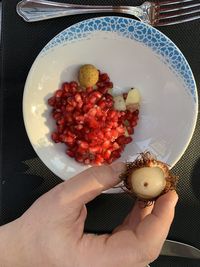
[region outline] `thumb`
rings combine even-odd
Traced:
[[[170,227],[174,217],[175,207],[177,203],[178,199],[178,194],[174,191],[169,191],[169,192],[159,198],[158,199],[155,203],[152,211],[151,214],[147,215],[139,225],[136,231],[138,237],[139,237],[148,244],[148,242],[150,242],[149,246],[160,248],[161,248],[162,245],[167,236]]]
[[[63,200],[67,202],[71,201],[70,202],[74,204],[79,206],[87,203],[93,199],[97,196],[103,191],[108,189],[112,187],[120,182],[119,176],[125,169],[125,164],[118,162],[110,165],[105,165],[92,167],[79,174],[75,176],[69,180],[63,183],[63,194],[64,192]]]

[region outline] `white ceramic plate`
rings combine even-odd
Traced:
[[[56,144],[51,141],[50,134],[55,127],[54,122],[50,115],[51,110],[47,104],[47,100],[64,81],[70,81],[77,78],[77,71],[80,65],[88,63],[93,64],[100,70],[108,73],[114,84],[114,93],[120,93],[132,87],[139,88],[142,98],[139,125],[135,128],[134,141],[128,146],[119,161],[133,161],[138,153],[148,149],[152,152],[161,160],[172,166],[179,160],[190,142],[196,124],[198,103],[196,86],[192,72],[184,56],[171,40],[153,27],[132,19],[119,17],[101,17],[83,21],[68,28],[57,35],[43,48],[33,64],[26,81],[23,99],[23,111],[25,126],[31,143],[37,154],[50,170],[63,179],[67,179],[89,167],[80,164],[68,157],[65,153],[66,148],[64,144]]]

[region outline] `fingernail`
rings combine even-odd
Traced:
[[[178,201],[179,198],[177,192],[175,191],[173,191],[175,195],[174,200],[174,205],[176,205]]]
[[[114,162],[116,163],[112,163],[110,166],[116,174],[117,176],[118,174],[118,176],[124,172],[125,172],[126,168],[126,167],[125,163],[121,162]]]
[[[169,202],[172,206],[176,206],[176,205],[178,201],[178,195],[176,191],[174,189],[173,191],[169,191],[167,194],[169,198]]]

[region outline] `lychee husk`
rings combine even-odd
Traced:
[[[127,162],[126,165],[126,170],[120,177],[123,182],[123,187],[125,187],[128,191],[130,193],[136,197],[140,200],[144,202],[145,206],[150,205],[160,196],[166,193],[171,190],[176,190],[177,180],[178,182],[178,176],[176,176],[171,173],[167,164],[157,160],[155,156],[154,156],[149,152],[144,152],[140,154],[139,155],[134,162]],[[144,167],[159,167],[163,171],[166,182],[165,186],[161,193],[157,196],[156,197],[144,198],[140,195],[136,194],[133,189],[131,180],[131,176],[134,172],[134,171]]]

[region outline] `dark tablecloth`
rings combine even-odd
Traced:
[[[62,181],[52,173],[47,168],[36,155],[29,141],[24,127],[22,113],[22,97],[26,78],[29,70],[37,55],[46,43],[58,33],[67,27],[81,20],[93,17],[96,15],[86,15],[66,17],[57,19],[34,23],[25,23],[16,13],[15,8],[18,0],[3,0],[1,72],[0,125],[0,158],[1,162],[0,167],[0,223],[3,224],[13,220],[22,214],[31,204],[36,199],[42,194],[49,190]],[[179,202],[177,206],[175,218],[169,234],[169,238],[175,240],[187,243],[195,246],[200,249],[200,136],[200,122],[198,118],[197,126],[194,135],[190,144],[184,155],[172,170],[181,177],[178,187],[180,198]],[[133,201],[125,194],[103,194],[88,204],[88,216],[85,227],[86,231],[99,233],[110,232],[114,227],[120,223],[132,207]],[[198,87],[200,86],[200,19],[198,21],[160,28],[159,29],[169,37],[182,51],[192,68]],[[161,257],[151,265],[153,266],[172,267],[200,266],[200,261],[188,260],[170,257]],[[73,1],[68,0],[69,3],[94,4],[112,4],[121,5],[140,4],[144,1],[136,0],[97,0],[91,1],[87,0]]]

